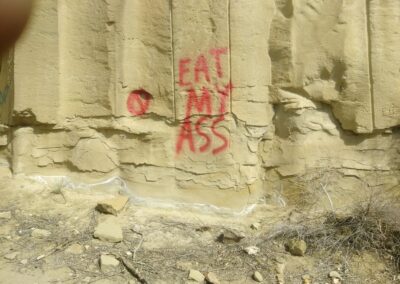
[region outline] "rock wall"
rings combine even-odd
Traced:
[[[398,0],[184,0],[86,0],[38,0],[28,28],[13,50],[2,56],[0,73],[1,169],[10,168],[13,174],[40,175],[67,175],[81,181],[90,182],[116,176],[125,180],[134,194],[147,197],[164,198],[187,202],[208,203],[225,207],[239,207],[261,199],[287,204],[294,196],[308,193],[327,194],[326,184],[333,196],[338,192],[358,194],[365,187],[390,187],[398,184],[399,152],[400,97],[398,93],[400,88],[400,36],[396,30],[400,19],[400,6]]]

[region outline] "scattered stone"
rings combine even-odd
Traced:
[[[251,229],[255,230],[259,230],[261,226],[262,225],[258,222],[251,224]]]
[[[28,262],[28,260],[26,259],[24,259],[20,261],[21,264],[26,265]]]
[[[303,240],[293,240],[295,239],[291,240],[286,244],[286,250],[290,252],[292,255],[297,256],[304,256],[307,249],[307,245],[305,241]]]
[[[83,247],[79,244],[73,244],[69,246],[65,251],[67,253],[78,255],[83,253]]]
[[[17,256],[19,253],[20,252],[14,252],[9,254],[8,254],[4,256],[5,259],[10,260],[14,260]]]
[[[102,213],[109,214],[117,215],[125,206],[129,199],[129,198],[125,196],[120,195],[113,198],[104,200],[98,203],[95,209]]]
[[[126,251],[126,255],[130,257],[133,255],[131,251]]]
[[[302,278],[302,284],[310,284],[312,283],[312,279],[310,275],[303,275]]]
[[[95,229],[94,236],[94,237],[103,241],[111,242],[114,243],[121,242],[123,239],[123,235],[122,230],[115,217],[111,216],[109,216],[106,220],[98,224]]]
[[[211,227],[207,226],[202,226],[198,228],[196,228],[196,231],[201,232],[206,232],[211,230]]]
[[[263,277],[260,272],[256,271],[255,271],[253,275],[253,279],[258,282],[262,282],[263,281]]]
[[[0,212],[0,219],[11,219],[12,217],[11,212],[7,211],[8,212]]]
[[[62,283],[66,282],[71,279],[74,275],[74,273],[72,269],[68,267],[64,266],[65,267],[59,267],[54,269],[46,270],[46,276],[50,278],[48,279],[54,279],[54,281],[49,282],[52,283]]]
[[[208,272],[207,277],[206,275],[206,279],[207,283],[212,284],[220,284],[220,282],[217,277],[213,272]]]
[[[285,282],[284,275],[282,274],[276,274],[275,276],[276,280],[276,284],[284,284]]]
[[[46,238],[50,236],[51,234],[51,232],[46,230],[40,229],[35,229],[31,232],[31,236],[37,238]]]
[[[191,262],[185,261],[177,261],[176,264],[176,268],[182,271],[186,271],[190,270],[193,265]]]
[[[109,255],[103,254],[105,255],[101,255],[100,260],[100,267],[102,272],[104,273],[108,273],[113,271],[119,266],[120,262],[113,255]]]
[[[260,249],[258,247],[254,246],[250,246],[245,248],[244,247],[244,251],[249,255],[255,255],[259,253]]]
[[[336,279],[334,278],[341,280],[342,280],[342,278],[340,274],[336,271],[332,271],[328,274],[329,278]]]
[[[204,275],[199,271],[198,270],[190,269],[189,272],[188,279],[191,280],[198,282],[203,282],[205,279]]]
[[[39,256],[35,259],[38,260],[42,259],[46,256],[44,254]]]
[[[238,233],[231,230],[225,230],[219,235],[217,239],[218,241],[226,244],[237,243],[241,241],[245,236],[242,233]]]
[[[275,270],[277,274],[284,274],[285,264],[283,263],[276,263],[276,265]]]

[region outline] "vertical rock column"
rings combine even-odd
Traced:
[[[21,38],[16,45],[14,55],[14,93],[13,116],[13,124],[57,124],[57,111],[59,107],[59,30],[58,20],[59,20],[57,1],[49,0],[36,1],[28,27]]]
[[[257,1],[234,0],[230,2],[230,39],[231,61],[231,78],[233,86],[232,97],[232,112],[236,119],[238,127],[232,139],[231,149],[233,153],[234,160],[239,163],[240,179],[241,186],[247,186],[254,191],[262,189],[262,183],[260,177],[262,172],[258,157],[259,145],[266,133],[273,136],[272,118],[274,113],[269,100],[269,87],[271,83],[271,62],[269,54],[269,40],[271,24],[274,16],[275,6],[273,1],[255,0]]]
[[[111,104],[109,94],[110,74],[109,70],[107,42],[107,7],[105,1],[90,0],[86,1],[74,1],[62,0],[57,2],[59,3],[59,16],[60,46],[59,63],[60,61],[60,87],[61,101],[60,118],[85,117],[94,117],[111,115]]]
[[[239,183],[238,170],[238,164],[232,159],[231,146],[231,138],[236,129],[231,113],[231,97],[235,82],[231,82],[230,57],[229,10],[229,1],[190,0],[188,1],[172,0],[172,15],[175,87],[176,118],[179,123],[176,132],[176,169],[177,187],[193,194],[202,194],[208,197],[208,201],[218,201],[219,189],[228,189],[237,188]]]
[[[368,28],[370,39],[370,62],[372,71],[373,97],[375,121],[375,128],[380,129],[389,128],[400,124],[400,52],[399,48],[400,44],[399,28],[400,20],[400,5],[399,1],[393,0],[372,0],[367,2],[369,22]]]

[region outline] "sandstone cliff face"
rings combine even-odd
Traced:
[[[397,31],[400,12],[399,0],[217,0],[117,0],[60,1],[39,0],[28,28],[13,51],[2,56],[0,74],[0,94],[2,169],[11,168],[14,174],[41,175],[68,175],[85,182],[118,176],[125,180],[134,194],[147,197],[170,198],[180,201],[208,203],[226,207],[240,207],[263,196],[268,200],[289,203],[292,195],[307,193],[321,194],[320,185],[335,185],[329,191],[357,195],[366,183],[370,187],[396,185],[399,166],[399,133],[395,127],[400,124],[400,51],[400,37]]]

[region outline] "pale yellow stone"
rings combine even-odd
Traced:
[[[113,198],[107,199],[99,202],[96,207],[97,210],[103,213],[111,214],[115,215],[122,210],[125,206],[129,199],[127,196],[123,196],[121,195]]]

